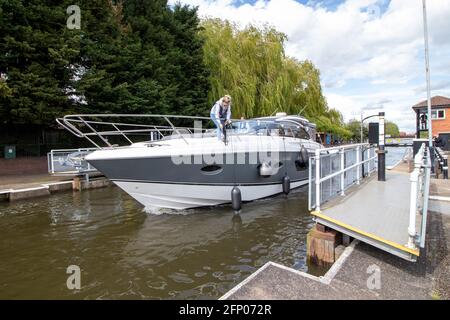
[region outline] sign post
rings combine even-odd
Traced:
[[[379,139],[378,146],[379,144],[378,155],[378,181],[384,181],[386,180],[385,175],[385,113],[383,112],[379,112]]]

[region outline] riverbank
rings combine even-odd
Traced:
[[[86,189],[100,188],[112,185],[110,181],[100,174],[90,174],[88,179],[84,176],[52,176],[48,174],[30,174],[28,175],[14,175],[2,177],[0,181],[0,201],[14,201],[47,196],[57,192],[68,191],[72,190],[79,191]]]

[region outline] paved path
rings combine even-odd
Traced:
[[[416,300],[437,299],[450,299],[450,213],[430,212],[428,221],[427,244],[417,262],[409,262],[361,242],[357,244],[353,250],[348,248],[326,275],[320,278],[289,268],[272,263],[267,264],[223,297],[230,300],[241,299],[335,299],[343,300],[360,299],[412,299]],[[439,210],[444,209],[435,203],[432,210]]]
[[[4,176],[0,177],[0,191],[10,189],[17,189],[30,188],[40,186],[44,183],[52,182],[67,181],[72,180],[72,177],[52,176],[48,174],[35,174],[31,175]]]

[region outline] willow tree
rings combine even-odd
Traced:
[[[286,56],[284,49],[284,44],[287,38],[284,34],[269,26],[258,27],[254,26],[249,26],[243,29],[232,23],[216,19],[203,20],[201,33],[204,39],[204,61],[210,72],[209,78],[211,89],[208,93],[208,104],[213,104],[217,99],[225,94],[230,94],[233,98],[233,117],[247,117],[265,116],[280,112],[303,115],[318,124],[319,130],[337,133],[345,136],[347,132],[343,127],[342,115],[337,110],[329,110],[320,85],[320,71],[309,61],[300,61]]]

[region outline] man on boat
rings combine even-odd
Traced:
[[[222,140],[222,129],[226,124],[230,123],[231,115],[231,96],[227,95],[218,100],[213,106],[210,113],[210,117],[215,124],[217,128],[217,136],[218,140]]]

